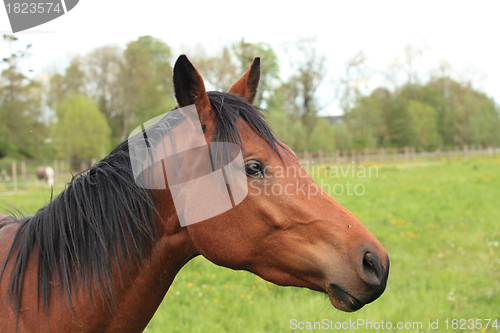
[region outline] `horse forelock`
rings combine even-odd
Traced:
[[[238,126],[238,122],[243,122],[247,125],[260,137],[266,142],[281,159],[280,148],[284,148],[283,144],[275,137],[273,131],[268,125],[264,110],[251,104],[241,97],[234,94],[213,91],[207,92],[211,105],[215,112],[214,123],[214,134],[211,142],[230,142],[239,145],[244,150],[246,145],[242,141]]]

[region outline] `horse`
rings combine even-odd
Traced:
[[[44,180],[47,184],[49,186],[53,186],[54,184],[54,172],[53,168],[49,166],[45,167],[41,166],[43,167],[38,167],[36,170],[36,174],[37,184],[39,184],[40,180]]]
[[[186,56],[182,55],[176,61],[173,71],[173,85],[178,108],[194,105],[199,118],[205,143],[231,142],[241,148],[244,172],[248,192],[244,199],[227,211],[194,224],[182,225],[170,188],[139,186],[132,168],[130,139],[125,141],[87,171],[73,177],[62,192],[32,216],[23,218],[7,217],[0,230],[0,332],[142,332],[159,306],[178,272],[191,259],[201,255],[215,264],[232,269],[249,271],[274,284],[307,288],[327,295],[333,307],[346,312],[355,311],[377,299],[386,289],[390,259],[380,242],[349,212],[319,187],[301,167],[294,152],[274,136],[261,109],[253,105],[260,77],[260,59],[256,57],[246,73],[226,92],[206,92],[202,77]],[[286,189],[278,194],[266,193],[266,187]],[[169,120],[170,111],[159,123]],[[148,177],[153,183],[160,180],[156,177]],[[144,130],[136,136],[146,138]]]

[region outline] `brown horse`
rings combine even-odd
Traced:
[[[12,217],[2,218],[0,233],[0,332],[140,332],[145,328],[163,299],[176,274],[192,258],[202,255],[215,264],[238,270],[248,270],[277,285],[304,287],[327,294],[333,306],[344,311],[355,311],[378,298],[385,290],[389,267],[388,255],[374,236],[349,212],[319,188],[300,166],[294,153],[273,136],[260,110],[252,105],[260,76],[260,60],[256,58],[247,73],[231,87],[228,93],[206,92],[201,76],[185,56],[181,56],[175,64],[173,77],[176,97],[179,107],[195,104],[202,126],[206,142],[233,141],[242,147],[249,192],[243,201],[228,211],[201,222],[181,227],[170,189],[147,190],[137,185],[132,173],[128,141],[124,142],[88,171],[74,178],[56,198],[33,216],[17,220]],[[279,195],[269,194],[268,186],[284,189]]]

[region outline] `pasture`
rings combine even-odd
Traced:
[[[201,257],[194,259],[181,270],[153,319],[145,332],[291,332],[291,320],[304,325],[327,321],[334,329],[324,327],[306,331],[334,331],[336,322],[363,321],[372,323],[372,328],[363,324],[354,331],[361,332],[387,331],[376,324],[390,322],[394,331],[430,332],[429,323],[439,321],[439,331],[495,332],[494,319],[500,325],[500,216],[500,156],[491,158],[473,158],[468,160],[436,161],[420,161],[411,163],[360,165],[366,168],[373,166],[378,172],[362,178],[357,173],[334,173],[334,168],[327,169],[310,166],[309,170],[316,182],[325,188],[329,186],[334,198],[353,213],[380,241],[390,255],[391,267],[387,289],[381,298],[352,314],[337,311],[331,305],[326,295],[302,289],[275,286],[250,273],[234,271],[214,265]],[[11,204],[23,212],[34,213],[50,200],[50,189],[33,187],[16,195],[0,192],[1,212],[6,214],[6,203]],[[462,326],[464,330],[452,328],[452,319],[493,319],[485,331],[486,321],[482,321],[482,327],[469,328],[469,322]],[[344,193],[336,196],[332,189],[337,183],[346,187]],[[364,194],[358,195],[352,190],[356,184],[363,184]],[[410,329],[395,329],[398,322],[412,324]],[[351,185],[350,196],[347,192],[347,180]]]

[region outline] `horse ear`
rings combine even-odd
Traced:
[[[202,77],[194,66],[189,60],[186,55],[181,55],[177,60],[174,66],[173,73],[173,80],[176,100],[180,108],[190,105],[195,104],[200,120],[201,122],[209,115],[210,109],[210,102],[206,93]]]
[[[232,85],[228,92],[235,94],[245,99],[252,104],[255,98],[260,78],[260,58],[256,57],[248,70],[236,83]]]

